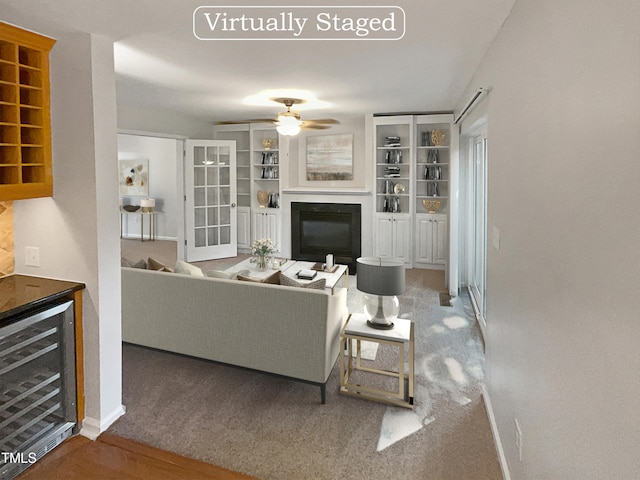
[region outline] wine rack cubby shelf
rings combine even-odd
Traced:
[[[53,194],[50,118],[49,52],[56,40],[0,22],[0,201],[49,196]]]

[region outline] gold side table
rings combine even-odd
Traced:
[[[344,352],[340,357],[340,392],[347,395],[378,401],[412,409],[414,404],[414,324],[411,320],[403,319],[394,320],[395,327],[390,330],[380,330],[369,327],[363,314],[351,314],[341,332],[341,345],[347,344],[346,361]],[[363,365],[361,357],[361,341],[376,342],[380,344],[387,344],[398,348],[399,357],[398,370],[394,371],[385,370]],[[391,391],[352,382],[352,373],[360,371],[397,378],[398,391]],[[405,354],[408,359],[408,371],[405,371]],[[354,341],[356,346],[355,359],[353,355],[353,345]]]
[[[124,238],[125,223],[127,232],[128,234],[128,221],[126,221],[127,215],[140,215],[140,241],[155,241],[156,237],[156,216],[158,212],[154,211],[150,212],[144,212],[141,210],[137,210],[133,212],[129,212],[123,209],[120,209],[120,238]],[[148,224],[149,222],[148,240],[145,240],[145,230],[144,225],[146,216],[149,219]]]

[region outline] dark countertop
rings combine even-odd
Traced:
[[[0,278],[0,327],[8,319],[29,310],[51,302],[68,296],[74,292],[85,288],[85,284],[81,283],[30,276],[16,274]]]

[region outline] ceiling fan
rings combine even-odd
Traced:
[[[312,129],[318,130],[330,128],[330,125],[339,124],[339,121],[330,118],[324,119],[309,120],[301,121],[299,113],[291,110],[292,105],[305,103],[305,100],[293,98],[271,98],[272,101],[283,104],[288,111],[277,114],[276,118],[258,119],[252,119],[233,121],[225,121],[217,122],[219,125],[272,122],[276,127],[277,131],[282,135],[293,136],[298,134],[301,130]]]

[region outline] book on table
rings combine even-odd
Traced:
[[[297,274],[298,279],[312,280],[317,275],[317,271],[312,270],[308,269],[302,269],[304,270],[300,270]]]

